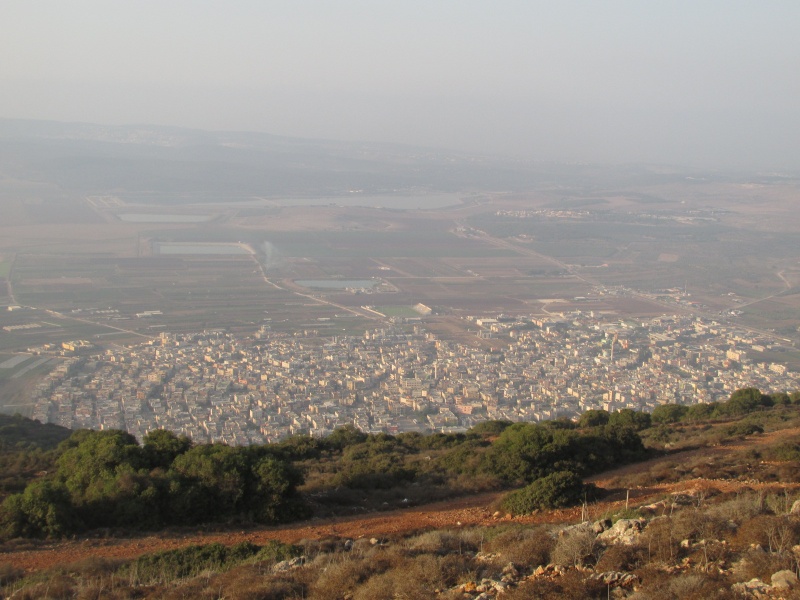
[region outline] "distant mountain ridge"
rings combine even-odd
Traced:
[[[211,193],[232,195],[303,196],[371,193],[523,191],[553,186],[595,187],[599,185],[625,185],[650,181],[683,181],[688,175],[701,177],[706,174],[661,167],[531,163],[512,159],[395,144],[294,138],[255,132],[219,132],[150,125],[114,126],[0,118],[0,174],[16,180],[55,184],[67,192],[86,194],[117,192]]]

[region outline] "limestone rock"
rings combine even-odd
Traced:
[[[288,571],[293,569],[301,567],[305,562],[305,557],[297,557],[279,562],[272,567],[272,571],[276,573]]]
[[[598,573],[591,575],[590,579],[602,581],[606,585],[614,587],[631,587],[636,583],[638,583],[639,579],[636,575],[627,572],[611,571]]]
[[[734,584],[732,587],[733,591],[739,593],[747,598],[767,598],[773,587],[756,578],[746,582]]]
[[[593,524],[588,521],[568,526],[561,529],[556,532],[557,537],[561,537],[572,534],[577,533],[582,533],[586,532],[595,533]]]
[[[639,519],[621,519],[614,524],[611,528],[598,535],[598,539],[606,543],[629,545],[633,545],[638,542],[642,531],[647,523],[646,519],[641,518]]]
[[[610,519],[603,519],[597,521],[593,523],[592,528],[595,533],[599,534],[611,528],[612,524]]]
[[[512,581],[518,580],[520,577],[520,573],[517,567],[513,563],[509,562],[502,570],[502,575]]]
[[[797,586],[799,582],[797,577],[792,570],[782,570],[775,573],[771,577],[771,583],[774,588],[784,590],[789,589]]]

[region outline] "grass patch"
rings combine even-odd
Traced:
[[[188,547],[180,549],[145,555],[122,567],[117,574],[143,585],[168,582],[195,576],[206,571],[222,572],[245,563],[268,562],[277,562],[301,555],[301,548],[271,540],[266,546],[260,547],[249,542],[245,542],[229,547],[218,543]]]

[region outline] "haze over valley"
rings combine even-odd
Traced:
[[[579,0],[257,2],[4,0],[0,8],[0,263],[0,598],[454,599],[601,598],[715,600],[800,597],[800,59],[799,2]]]
[[[0,362],[5,409],[67,426],[126,429],[139,435],[164,425],[195,437],[237,444],[276,440],[293,433],[321,434],[353,422],[364,430],[459,430],[487,418],[537,420],[576,415],[590,408],[652,409],[665,402],[715,402],[749,385],[791,390],[798,368],[800,256],[797,252],[797,179],[789,174],[737,173],[657,166],[550,165],[397,145],[304,140],[257,134],[207,132],[174,128],[105,126],[4,120],[0,124],[0,151],[4,155],[1,254],[5,289]],[[150,356],[138,345],[183,348]],[[416,349],[406,358],[398,344]],[[340,372],[336,355],[350,365]]]

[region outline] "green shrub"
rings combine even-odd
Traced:
[[[743,436],[752,435],[756,433],[763,433],[763,427],[755,423],[743,421],[729,426],[726,430],[727,435],[732,436]]]
[[[260,548],[253,558],[253,562],[278,562],[301,556],[303,553],[302,548],[290,544],[286,544],[276,540],[272,540],[264,546]]]
[[[119,573],[141,584],[163,583],[194,576],[204,571],[224,571],[250,560],[261,560],[262,553],[270,560],[277,556],[295,553],[294,547],[285,548],[283,544],[271,545],[261,548],[247,541],[233,546],[227,547],[218,543],[190,546],[180,549],[145,555],[122,568]]]
[[[538,479],[526,487],[511,493],[504,499],[501,505],[504,509],[516,515],[530,513],[535,510],[565,507],[578,504],[594,492],[594,486],[584,484],[578,475],[570,471],[560,471]]]
[[[764,451],[765,458],[777,461],[800,461],[800,444],[794,443],[783,443]]]
[[[513,424],[511,421],[503,420],[490,420],[474,425],[469,431],[470,433],[482,436],[495,436],[499,435],[508,427]]]

